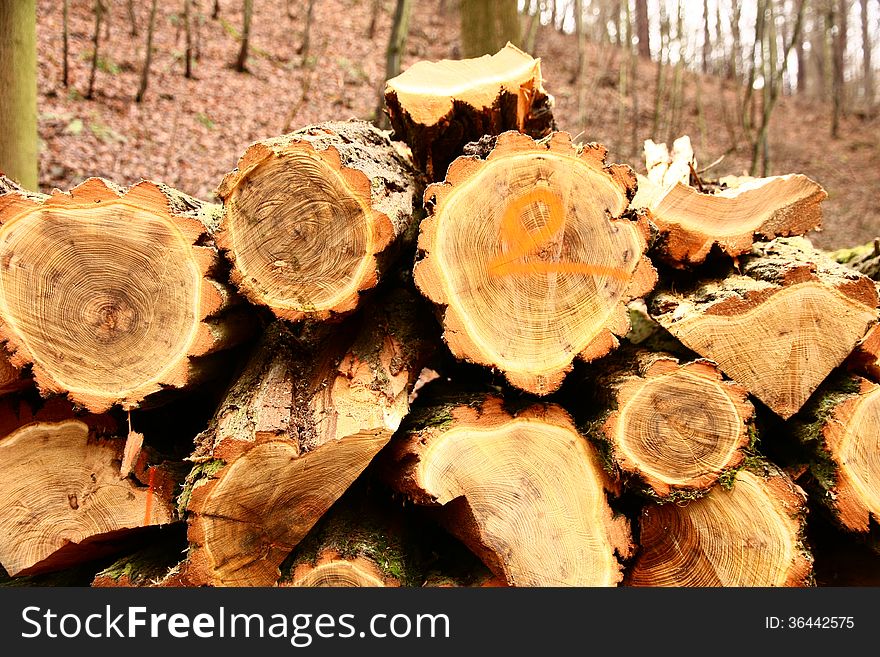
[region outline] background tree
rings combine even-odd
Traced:
[[[91,70],[86,98],[92,99],[94,95],[94,86],[99,58],[100,32],[103,19],[106,8],[104,4],[104,0],[96,0],[94,4],[95,24],[94,23],[93,45],[91,66]]]
[[[36,191],[38,187],[38,165],[36,23],[35,0],[16,0],[12,2],[0,2],[0,58],[0,170],[26,188]]]
[[[409,21],[412,5],[412,0],[397,0],[392,23],[392,27],[386,52],[386,65],[385,80],[395,77],[401,72],[401,59],[405,49],[409,28]],[[374,121],[379,127],[388,128],[388,123],[387,117],[383,111],[384,107],[384,80],[379,87],[378,101],[374,116]]]
[[[516,0],[497,0],[490,2],[483,0],[460,0],[462,55],[467,58],[480,56],[486,54],[493,54],[499,50],[509,41],[517,45],[521,45],[521,29]]]
[[[244,0],[243,5],[243,25],[240,50],[234,66],[235,70],[239,72],[245,72],[248,52],[253,6],[253,0]]]
[[[651,60],[651,54],[650,27],[648,12],[647,0],[635,0],[635,12],[636,32],[638,39],[638,55]]]
[[[871,118],[874,113],[874,75],[872,63],[872,50],[871,35],[869,31],[868,4],[868,0],[860,0],[861,20],[861,32],[863,63],[863,91],[865,100],[866,114]]]
[[[136,96],[136,102],[140,103],[142,101],[147,89],[149,78],[152,55],[152,45],[157,6],[157,0],[152,0],[147,31],[147,36],[145,58],[140,80],[140,84]]]

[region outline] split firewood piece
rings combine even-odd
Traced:
[[[122,456],[123,440],[99,438],[91,432],[88,424],[77,418],[63,421],[29,423],[0,440],[0,561],[11,575],[24,575],[60,569],[118,551],[120,543],[142,528],[173,522],[173,508],[167,491],[160,491],[151,477],[144,484],[119,475],[119,462]]]
[[[667,290],[656,293],[649,304],[653,317],[688,347],[704,357],[716,362],[724,373],[739,383],[781,417],[788,418],[797,412],[819,385],[853,350],[877,318],[878,293],[871,280],[829,259],[801,238],[781,238],[768,243],[756,244],[751,255],[741,261],[742,274],[708,282],[686,291]]]
[[[741,465],[752,437],[754,408],[747,398],[747,391],[740,385],[723,379],[717,367],[709,361],[699,360],[683,364],[667,355],[644,352],[637,352],[599,380],[600,395],[606,399],[610,410],[593,423],[592,435],[608,447],[608,454],[615,466],[625,475],[640,481],[649,495],[662,499],[686,499],[704,494],[722,477]]]
[[[668,189],[678,183],[689,184],[691,177],[691,170],[697,166],[691,142],[689,136],[685,135],[676,139],[671,150],[667,147],[667,143],[656,143],[649,139],[644,142],[644,152],[648,178],[650,182],[664,189]]]
[[[821,224],[821,202],[828,196],[822,187],[803,175],[792,174],[757,179],[734,188],[706,194],[679,182],[667,190],[641,193],[633,202],[633,207],[646,207],[660,234],[654,250],[672,265],[680,267],[704,262],[714,247],[732,257],[748,253],[757,238],[770,239],[781,236],[801,235]]]
[[[682,504],[651,504],[641,514],[640,551],[626,583],[636,586],[761,586],[805,586],[812,582],[812,558],[803,541],[806,512],[806,494],[784,473],[768,464],[738,471],[731,487],[716,486],[705,497]]]
[[[158,390],[185,386],[191,380],[191,359],[227,345],[227,325],[219,314],[229,302],[229,290],[212,278],[219,257],[208,236],[220,207],[208,205],[152,182],[142,182],[124,191],[93,177],[65,194],[57,191],[41,200],[13,192],[0,197],[0,331],[12,353],[11,362],[17,368],[33,362],[34,379],[43,393],[67,393],[71,400],[97,413],[119,403],[130,409]]]
[[[556,128],[552,114],[553,98],[542,87],[541,62],[509,43],[497,53],[472,59],[419,62],[386,83],[385,96],[387,111],[396,137],[406,142],[411,148],[416,165],[433,180],[442,179],[451,161],[460,154],[463,146],[486,135],[496,135],[508,130],[515,130],[540,139]]]
[[[337,499],[344,493],[390,438],[409,409],[408,397],[431,348],[427,332],[414,311],[415,299],[400,290],[329,333],[325,341],[296,335],[281,322],[271,325],[264,340],[218,410],[208,430],[201,435],[193,459],[197,462],[180,503],[188,509],[190,550],[186,576],[195,584],[270,586],[279,579],[279,565]]]
[[[626,303],[652,290],[657,274],[645,254],[649,227],[644,215],[623,215],[635,189],[635,178],[628,166],[604,164],[606,149],[598,145],[573,146],[567,133],[556,133],[544,143],[511,131],[480,143],[488,152],[487,158],[461,157],[453,163],[444,183],[431,185],[424,194],[431,216],[421,223],[419,247],[424,256],[415,266],[415,283],[428,298],[445,307],[444,338],[456,357],[502,370],[512,385],[543,396],[557,390],[576,356],[589,361],[611,352],[630,328]]]
[[[559,407],[535,405],[514,415],[508,412],[499,397],[487,397],[424,410],[391,446],[386,469],[392,484],[418,504],[437,506],[444,525],[482,559],[497,576],[514,586],[615,586],[622,578],[619,556],[625,558],[632,549],[628,519],[613,514],[605,494],[610,485],[595,448],[578,433],[567,413]]]
[[[409,161],[382,132],[364,121],[324,123],[251,145],[238,162],[238,167],[224,178],[217,191],[226,209],[217,240],[233,264],[232,281],[251,302],[269,307],[277,317],[292,320],[307,318],[321,320],[355,309],[361,292],[376,286],[378,278],[393,261],[395,248],[414,224],[413,201],[419,198],[422,189]]]
[[[872,523],[880,523],[880,408],[880,385],[857,376],[842,374],[827,381],[805,408],[794,425],[796,434],[813,452],[811,467],[812,479],[820,486],[820,498],[844,527],[857,532],[868,532]]]

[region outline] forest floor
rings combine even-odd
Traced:
[[[182,2],[160,2],[155,30],[152,72],[144,102],[133,102],[144,56],[149,3],[134,3],[138,35],[132,35],[125,2],[112,1],[106,32],[103,28],[93,100],[85,100],[90,70],[94,24],[91,0],[70,1],[70,85],[61,85],[62,31],[61,2],[38,0],[39,120],[41,142],[40,189],[68,189],[90,176],[104,176],[126,186],[144,178],[160,181],[203,199],[212,200],[216,186],[251,142],[326,119],[372,118],[384,80],[385,52],[394,2],[385,0],[372,38],[368,37],[372,0],[323,0],[315,2],[308,53],[301,53],[305,2],[290,2],[293,18],[280,0],[255,3],[247,73],[237,73],[230,67],[240,47],[241,3],[224,0],[218,19],[210,18],[211,0],[194,0],[194,38],[199,56],[192,80],[184,77],[185,32],[182,27]],[[640,60],[636,75],[639,111],[634,113],[630,95],[620,115],[619,66],[626,56],[614,46],[589,46],[579,108],[575,37],[542,26],[532,54],[541,57],[546,89],[555,96],[557,126],[584,141],[600,141],[610,149],[610,158],[643,171],[642,140],[666,141],[685,133],[691,136],[699,166],[725,158],[705,175],[744,174],[751,156],[731,117],[736,103],[735,87],[719,78],[685,74],[683,109],[676,118],[663,102],[656,131],[653,135],[656,63]],[[844,118],[838,140],[830,137],[830,107],[813,99],[782,96],[771,123],[772,174],[804,173],[823,185],[830,195],[824,205],[824,231],[812,236],[818,247],[835,248],[863,243],[880,236],[880,118],[869,121],[854,113]],[[415,1],[404,68],[421,59],[458,57],[458,15],[453,9],[441,14],[436,3]]]

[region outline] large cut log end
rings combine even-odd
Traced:
[[[610,412],[598,428],[597,437],[610,447],[610,457],[621,472],[640,481],[650,495],[662,499],[698,496],[711,488],[726,473],[739,466],[752,439],[754,407],[748,402],[746,390],[737,384],[724,380],[714,364],[703,359],[680,365],[676,359],[655,354],[640,353],[635,368],[620,371],[602,378],[602,382],[609,390],[615,410]]]
[[[812,558],[803,543],[807,496],[787,475],[771,466],[760,466],[738,471],[731,488],[715,486],[706,497],[683,504],[650,505],[642,513],[640,525],[640,552],[628,577],[628,583],[635,586],[804,586],[810,583],[812,576]]]
[[[820,489],[821,500],[845,528],[857,532],[868,532],[873,524],[880,523],[880,452],[880,385],[857,376],[842,375],[828,381],[809,403],[795,425],[798,437],[813,449],[812,474]]]
[[[19,367],[32,363],[35,380],[44,393],[68,393],[70,399],[94,411],[102,411],[117,403],[130,407],[163,388],[185,386],[190,376],[189,357],[214,349],[214,334],[205,322],[225,305],[223,291],[209,277],[216,263],[216,249],[202,244],[207,234],[205,208],[198,202],[154,183],[142,182],[125,192],[93,177],[67,193],[58,192],[41,200],[13,192],[0,197],[0,329],[12,353],[12,364]]]
[[[398,238],[403,238],[413,220],[413,201],[421,189],[407,159],[395,149],[385,134],[363,121],[325,123],[251,145],[238,162],[238,168],[224,178],[217,192],[227,208],[217,240],[233,263],[233,280],[245,296],[254,303],[269,307],[278,317],[288,319],[324,319],[349,312],[357,306],[360,292],[375,286],[385,264],[380,257]]]
[[[558,388],[575,358],[596,359],[614,348],[630,328],[625,303],[650,291],[656,280],[656,272],[645,256],[649,228],[645,216],[623,214],[635,189],[635,177],[628,167],[604,165],[606,150],[599,145],[573,146],[567,133],[556,133],[547,142],[539,142],[510,131],[490,143],[487,158],[461,157],[453,163],[444,183],[430,186],[425,195],[431,216],[421,223],[419,247],[424,256],[415,266],[415,281],[425,296],[445,308],[444,337],[454,356],[501,370],[513,385],[544,396]]]
[[[417,503],[440,506],[444,525],[460,538],[498,576],[512,586],[613,586],[622,579],[622,569],[618,556],[628,556],[632,549],[628,520],[614,515],[605,496],[609,485],[595,450],[576,430],[567,414],[557,406],[535,406],[511,416],[499,398],[490,397],[480,402],[473,401],[431,410],[391,446],[389,475],[394,485]]]

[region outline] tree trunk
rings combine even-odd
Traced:
[[[710,30],[709,25],[709,9],[708,0],[703,0],[703,21],[704,21],[701,68],[704,75],[708,74],[710,70],[712,55],[712,47]]]
[[[185,62],[185,78],[190,79],[193,77],[192,72],[193,48],[191,17],[191,10],[192,0],[184,0],[184,11],[185,37],[186,43],[184,60]]]
[[[492,396],[456,399],[438,407],[429,407],[408,420],[383,456],[383,465],[390,483],[417,504],[437,507],[441,522],[476,554],[497,577],[514,586],[615,586],[622,578],[622,567],[616,555],[626,558],[633,550],[628,520],[613,514],[605,495],[612,487],[595,448],[579,434],[567,413],[558,406],[537,404],[514,413],[505,409],[502,398]]]
[[[650,304],[652,316],[690,349],[718,364],[719,368],[785,420],[795,414],[832,370],[841,365],[877,318],[878,294],[872,281],[835,262],[801,238],[779,238],[771,242],[756,244],[751,255],[740,259],[741,274],[733,274],[723,279],[704,281],[689,288],[655,293]]]
[[[241,45],[234,67],[237,72],[245,72],[248,55],[251,22],[252,18],[253,0],[243,0],[243,26],[241,38]]]
[[[386,106],[395,137],[406,142],[412,151],[415,164],[433,180],[442,179],[450,162],[461,152],[464,145],[485,135],[499,134],[507,130],[518,130],[537,138],[546,137],[555,127],[552,114],[552,99],[542,87],[540,60],[534,59],[511,44],[494,55],[478,60],[420,62],[386,83]],[[481,77],[474,76],[475,66],[479,66]]]
[[[130,24],[130,36],[134,37],[138,36],[137,18],[135,13],[134,0],[127,0],[127,12]]]
[[[310,36],[313,14],[314,0],[309,0],[303,28],[303,34],[300,45],[299,52],[301,55],[301,64],[304,68],[309,65],[310,42]]]
[[[874,111],[874,73],[872,59],[872,35],[869,31],[868,10],[868,0],[861,0],[860,8],[861,10],[861,28],[862,44],[863,66],[863,81],[866,110],[869,117],[873,117]]]
[[[615,468],[633,486],[652,498],[664,501],[680,501],[699,497],[740,466],[750,446],[754,409],[747,399],[747,391],[740,385],[723,379],[716,366],[709,361],[699,360],[683,364],[669,355],[645,351],[623,353],[616,362],[603,369],[596,386],[601,405],[608,410],[591,421],[591,437],[608,448],[609,457]]]
[[[679,182],[657,190],[654,196],[644,202],[663,238],[658,244],[656,252],[668,263],[678,267],[703,263],[715,248],[732,257],[749,253],[757,236],[769,239],[780,236],[801,235],[821,224],[821,202],[828,196],[823,188],[805,176],[791,174],[754,180],[739,187],[723,190],[713,194],[699,192],[694,188]],[[639,193],[633,207],[642,207],[642,199],[656,185],[649,180],[640,183]]]
[[[652,504],[644,509],[640,517],[640,551],[626,582],[633,586],[651,586],[696,587],[719,586],[736,587],[807,586],[812,576],[812,557],[802,541],[807,510],[805,493],[783,472],[767,463],[738,471],[730,487],[715,486],[706,497],[683,504]]]
[[[42,393],[67,393],[70,400],[97,413],[118,403],[132,409],[149,396],[164,389],[184,387],[196,377],[198,364],[189,358],[207,354],[229,345],[236,335],[234,319],[221,314],[232,300],[228,289],[210,277],[220,258],[208,239],[218,208],[147,181],[125,191],[93,177],[66,194],[58,192],[39,200],[18,193],[0,197],[0,258],[13,258],[4,272],[4,285],[0,294],[2,334],[13,354],[13,364],[20,367],[33,363],[33,374]]]
[[[391,80],[399,75],[401,68],[401,60],[404,53],[409,29],[409,19],[412,6],[411,0],[397,0],[393,18],[391,31],[386,52],[386,67],[385,80]],[[390,127],[387,115],[383,112],[385,86],[384,82],[379,89],[377,106],[374,115],[376,125],[381,128]]]
[[[20,2],[7,2],[0,4],[0,32],[5,36],[0,41],[0,172],[16,180],[27,189],[36,190],[38,186],[37,86],[36,39],[36,14],[34,0],[24,0]]]
[[[844,113],[845,95],[844,79],[845,69],[845,53],[847,38],[848,10],[849,6],[848,0],[832,0],[832,17],[829,23],[835,27],[836,31],[832,32],[833,67],[832,86],[832,110],[831,133],[832,138],[839,138],[840,120]]]
[[[382,0],[372,0],[370,15],[370,21],[367,32],[367,38],[371,40],[375,37],[375,32],[378,19],[382,6]]]
[[[537,143],[527,136],[511,132],[481,142],[485,159],[459,158],[450,168],[446,183],[431,185],[424,195],[431,216],[421,225],[419,248],[423,256],[414,270],[415,283],[428,298],[445,309],[443,336],[455,357],[501,370],[513,386],[544,396],[556,390],[577,356],[589,362],[610,352],[629,328],[625,303],[650,291],[656,281],[656,273],[644,254],[649,227],[644,215],[623,217],[635,188],[635,174],[624,165],[605,166],[606,149],[596,144],[586,145],[580,153],[572,145],[568,133],[557,133],[547,142]],[[550,215],[535,227],[529,217],[542,217]],[[494,194],[503,182],[506,195]],[[589,242],[578,238],[590,234]]]
[[[638,39],[638,55],[649,60],[651,59],[650,26],[648,12],[647,0],[636,0],[635,4],[636,10],[636,31]]]
[[[217,412],[209,428],[199,436],[194,467],[180,502],[188,510],[190,549],[184,577],[191,584],[268,586],[280,579],[279,565],[329,508],[343,494],[390,439],[409,409],[409,396],[431,349],[413,298],[403,291],[393,291],[363,313],[320,340],[321,330],[310,338],[307,332],[298,336],[284,323],[273,324]]]
[[[507,41],[519,46],[521,42],[521,29],[516,0],[496,0],[492,3],[481,0],[462,0],[460,7],[461,19],[461,38],[463,57],[471,58],[493,53],[504,47]]]
[[[286,136],[252,145],[239,160],[238,168],[223,179],[218,191],[226,209],[217,240],[233,263],[232,280],[252,303],[268,306],[276,316],[291,320],[323,320],[353,311],[360,300],[360,292],[372,288],[394,260],[401,242],[409,233],[414,221],[414,201],[419,198],[420,183],[407,160],[398,153],[385,135],[366,122],[330,122],[306,128]]]
[[[69,0],[63,0],[63,5],[62,9],[63,15],[62,19],[63,23],[63,48],[62,71],[62,84],[66,89],[69,85],[69,26],[68,22],[69,6]]]
[[[105,10],[103,0],[96,0],[94,5],[95,21],[93,39],[93,46],[90,76],[86,98],[91,100],[94,96],[94,86],[99,57],[100,32]]]
[[[214,0],[211,18],[214,20],[218,20],[221,8],[219,0]]]
[[[141,75],[139,87],[135,99],[138,103],[142,102],[147,89],[149,79],[152,56],[152,45],[157,6],[157,0],[152,0],[151,8],[147,30],[147,37],[144,63]]]

